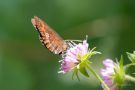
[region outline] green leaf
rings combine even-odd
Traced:
[[[86,54],[86,59],[88,59],[97,54],[101,54],[101,52],[95,51],[94,51],[96,47],[92,48],[90,51],[89,49],[87,56]]]
[[[86,64],[82,63],[79,65],[79,70],[84,76],[89,77],[89,75],[85,67]]]
[[[74,71],[72,75],[72,80],[74,80],[74,76],[76,75],[76,76],[79,82],[80,80],[78,73],[78,69],[74,69]]]
[[[76,74],[78,81],[80,81],[80,79],[78,73],[78,69],[75,74]]]
[[[120,63],[120,67],[122,70],[123,66],[123,56],[121,54]]]
[[[76,69],[75,69],[72,75],[72,80],[74,80],[75,72],[76,74]]]
[[[135,63],[135,54],[129,53],[127,52],[128,57],[131,62],[134,63]]]
[[[117,61],[117,62],[115,66],[115,73],[113,77],[115,82],[119,85],[122,85],[124,83],[125,77],[125,71],[123,67],[123,56],[121,54],[120,62]]]

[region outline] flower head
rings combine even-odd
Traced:
[[[105,69],[101,69],[101,75],[104,81],[110,89],[111,90],[116,90],[116,84],[114,83],[113,76],[115,74],[114,69],[115,68],[114,63],[112,60],[108,59],[107,59],[103,61],[103,65],[105,66]],[[103,85],[102,87],[104,88]]]
[[[61,66],[61,72],[64,73],[68,72],[72,70],[78,66],[76,65],[79,65],[81,61],[80,58],[81,57],[82,57],[88,53],[88,44],[86,40],[85,40],[81,43],[77,44],[72,47],[68,49],[65,55],[67,56],[63,57],[63,60]]]
[[[74,70],[74,73],[76,73],[77,76],[77,72],[80,71],[83,75],[88,76],[89,76],[86,70],[86,66],[90,64],[90,63],[89,59],[92,58],[90,57],[96,54],[99,54],[99,52],[95,51],[93,51],[95,48],[91,50],[88,48],[89,44],[88,45],[87,40],[83,40],[83,41],[77,44],[71,41],[69,44],[70,47],[68,49],[65,53],[65,55],[63,55],[63,57],[60,70],[59,74],[60,73],[66,73],[70,71]],[[74,74],[72,75],[74,76]]]
[[[104,81],[110,89],[111,90],[117,90],[117,87],[122,84],[123,84],[125,77],[124,79],[125,73],[125,72],[123,68],[123,64],[122,59],[120,63],[121,64],[117,63],[118,64],[114,63],[111,59],[107,59],[103,61],[103,65],[106,67],[103,69],[101,69],[101,75]],[[102,88],[105,90],[106,90],[103,85],[102,84]]]

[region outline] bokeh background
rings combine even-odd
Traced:
[[[91,78],[86,78],[82,75],[80,83],[77,79],[71,81],[71,73],[64,75],[58,74],[57,71],[59,71],[60,64],[58,62],[61,58],[57,55],[52,54],[45,48],[41,44],[38,38],[38,33],[34,28],[31,23],[31,18],[36,15],[45,21],[54,29],[65,39],[81,39],[81,40],[85,39],[85,36],[88,35],[88,41],[91,48],[96,46],[98,51],[100,51],[104,54],[93,57],[93,66],[98,73],[102,65],[102,61],[106,58],[110,58],[115,60],[116,56],[119,60],[121,54],[124,55],[124,64],[129,63],[125,52],[133,52],[135,49],[135,0],[1,0],[0,3],[0,90],[102,90],[100,83],[96,81],[94,77],[91,74]],[[129,83],[124,85],[124,90],[134,90],[135,84]],[[135,72],[135,68],[131,68],[128,73]]]

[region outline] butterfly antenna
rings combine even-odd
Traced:
[[[66,40],[64,41],[69,41],[78,42],[82,42],[82,40]]]

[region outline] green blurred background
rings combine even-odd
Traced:
[[[119,58],[122,53],[125,59],[124,60],[124,64],[129,63],[127,58],[125,52],[132,52],[135,48],[135,0],[1,0],[0,3],[0,90],[102,90],[99,83],[95,79],[91,74],[91,78],[86,78],[83,76],[81,76],[81,80],[80,82],[76,80],[71,80],[71,73],[64,75],[58,74],[57,71],[59,71],[60,64],[58,62],[60,59],[60,57],[51,53],[45,48],[41,44],[38,38],[38,33],[34,28],[31,23],[31,18],[36,15],[45,21],[61,35],[65,39],[79,39],[83,40],[87,34],[89,36],[88,41],[91,48],[96,46],[98,50],[102,52],[103,54],[93,58],[93,62],[92,66],[96,68],[98,73],[102,65],[102,61],[106,58],[110,58],[112,59]],[[129,83],[124,85],[124,90],[134,90],[135,84]],[[132,67],[129,72],[135,71]]]

